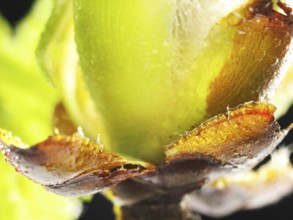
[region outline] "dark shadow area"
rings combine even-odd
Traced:
[[[287,114],[279,119],[278,121],[282,128],[287,128],[292,122],[293,124],[293,105],[292,105],[287,112]],[[285,138],[282,143],[286,145],[293,143],[293,130],[291,130],[287,136]]]
[[[6,18],[12,25],[13,26],[15,26],[20,19],[24,16],[31,7],[33,3],[33,0],[1,0],[0,3],[0,14]]]
[[[80,220],[114,220],[114,216],[112,203],[106,199],[103,195],[99,194],[96,194],[90,202],[84,202],[83,205],[83,211],[79,219]]]

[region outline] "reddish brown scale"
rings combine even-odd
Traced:
[[[53,127],[58,129],[58,131],[62,134],[71,135],[77,132],[77,126],[73,123],[68,114],[64,106],[60,103],[56,106],[53,116],[54,114],[53,121]]]
[[[207,106],[206,110],[209,118],[226,111],[227,106],[234,107],[242,103],[249,101],[258,101],[268,99],[276,84],[283,76],[283,68],[287,58],[291,45],[293,28],[292,15],[284,15],[274,10],[272,2],[268,0],[259,0],[253,2],[248,6],[239,10],[239,14],[243,15],[247,19],[243,19],[235,26],[231,26],[235,33],[232,37],[233,47],[231,53],[224,62],[222,68],[216,77],[210,84],[210,90],[206,100]],[[244,35],[238,35],[239,32],[247,33]],[[225,19],[229,21],[229,16]]]
[[[278,1],[277,5],[287,14],[288,17],[291,13],[292,11],[292,8],[288,5],[285,3],[280,2],[282,1]]]

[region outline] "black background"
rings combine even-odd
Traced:
[[[264,208],[250,211],[242,211],[234,214],[225,218],[221,218],[218,220],[247,220],[268,219],[293,220],[293,194],[289,195],[278,203],[274,205],[268,206]],[[94,196],[93,201],[84,203],[84,210],[79,220],[113,220],[114,216],[112,212],[112,207],[111,203],[106,200],[102,195],[98,194]],[[28,9],[32,6],[33,0],[0,0],[0,11],[1,15],[5,17],[13,26],[26,14]],[[289,125],[289,122],[293,122],[293,107],[288,112],[286,116],[280,119],[279,122],[283,128]],[[284,141],[287,145],[288,144],[293,142],[293,133],[291,132]],[[203,220],[213,220],[214,218],[203,216]],[[293,95],[292,93],[287,95]]]

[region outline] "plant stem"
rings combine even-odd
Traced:
[[[197,214],[193,213],[186,209],[179,203],[175,203],[161,202],[163,203],[155,202],[147,202],[145,201],[131,206],[127,206],[121,207],[122,217],[123,220],[201,220],[201,217]]]

